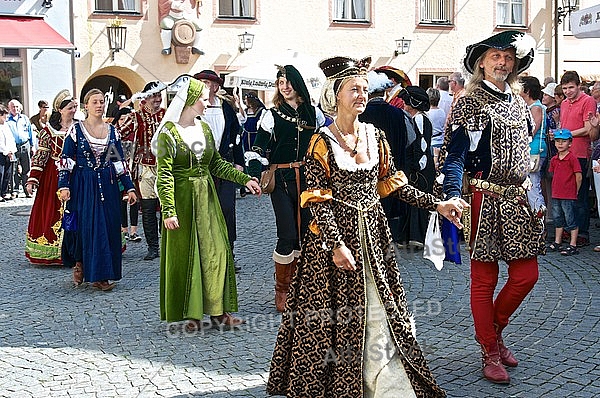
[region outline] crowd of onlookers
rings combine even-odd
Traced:
[[[23,192],[26,197],[32,197],[25,189],[31,164],[31,157],[37,149],[36,130],[37,128],[26,115],[22,114],[23,106],[18,100],[14,99],[8,102],[8,106],[0,105],[0,203],[18,197],[19,192]],[[38,123],[45,123],[45,116],[48,105],[46,101],[40,101],[40,111],[34,119]]]
[[[528,200],[534,211],[547,212],[546,220],[555,224],[555,237],[549,232],[549,250],[559,252],[564,255],[576,254],[579,247],[590,245],[589,236],[590,216],[598,211],[597,200],[600,196],[600,147],[598,137],[598,128],[600,105],[600,82],[589,84],[583,83],[576,71],[566,71],[557,83],[551,76],[541,82],[534,76],[523,76],[520,80],[522,87],[521,95],[531,111],[533,125],[530,148],[531,164]],[[431,143],[435,163],[438,167],[438,155],[444,140],[444,134],[453,103],[465,93],[465,79],[460,72],[455,72],[446,77],[439,78],[435,87],[427,90],[430,102],[430,110],[426,112],[433,128]],[[600,245],[594,247],[594,251],[600,252]]]

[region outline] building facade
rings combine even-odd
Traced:
[[[537,42],[539,52],[527,73],[540,78],[559,75],[565,70],[585,67],[585,75],[596,69],[591,59],[595,43],[577,39],[571,35],[569,23],[556,24],[557,0],[494,0],[482,2],[463,0],[253,0],[86,0],[79,1],[34,0],[0,0],[3,13],[38,13],[46,15],[46,21],[78,49],[72,51],[19,49],[23,66],[23,98],[31,110],[39,98],[49,98],[60,89],[73,87],[76,96],[81,98],[90,87],[97,87],[107,92],[107,115],[120,93],[129,96],[141,90],[147,81],[158,80],[168,83],[183,73],[193,74],[203,69],[213,69],[224,76],[246,68],[262,69],[257,77],[276,76],[275,64],[297,61],[314,68],[319,60],[332,55],[371,56],[374,66],[390,65],[405,71],[413,83],[426,87],[432,86],[437,78],[461,69],[461,62],[466,46],[504,29],[516,29],[531,34]],[[259,95],[268,101],[272,88],[258,85]],[[107,37],[112,29],[126,35],[123,41],[117,36]],[[572,0],[579,9],[593,4]],[[400,39],[410,40],[410,45],[400,43]],[[42,7],[49,2],[52,8]],[[0,62],[7,62],[5,55]]]
[[[24,106],[24,114],[31,115],[38,112],[37,103],[40,99],[50,102],[61,89],[75,90],[75,65],[73,39],[70,1],[34,0],[0,0],[0,102],[5,104],[12,99],[18,99]]]

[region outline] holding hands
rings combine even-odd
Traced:
[[[252,179],[245,185],[250,194],[261,196],[262,192],[260,186],[259,181],[256,177],[252,177]]]
[[[445,201],[439,202],[436,209],[439,213],[450,221],[456,226],[460,229],[462,229],[463,225],[460,220],[461,220],[462,212],[464,208],[470,207],[468,203],[462,199],[457,197],[455,197]]]
[[[248,183],[244,184],[250,193],[256,195],[260,196],[262,194],[260,186],[257,178],[253,177]],[[166,229],[170,230],[174,230],[179,228],[179,224],[177,216],[171,216],[173,217],[166,218],[163,222]],[[135,199],[135,193],[131,192],[130,194],[133,194]]]

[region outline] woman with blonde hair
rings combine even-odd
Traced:
[[[105,291],[112,290],[115,285],[114,281],[122,278],[122,251],[120,209],[121,195],[119,185],[119,181],[127,192],[129,204],[133,204],[137,200],[135,192],[123,154],[120,137],[113,126],[104,122],[103,117],[105,101],[103,92],[98,89],[91,89],[86,94],[83,101],[87,116],[85,120],[76,123],[66,136],[60,160],[58,185],[60,201],[66,202],[65,211],[71,215],[69,226],[62,224],[65,228],[62,252],[62,258],[65,265],[73,267],[73,282],[78,285],[85,281],[92,283],[92,287]]]
[[[310,208],[313,218],[303,240],[303,247],[291,285],[275,346],[267,389],[268,394],[292,397],[379,397],[384,396],[431,398],[444,397],[445,393],[436,383],[415,337],[415,332],[394,254],[391,236],[379,198],[394,194],[411,204],[439,212],[460,227],[461,210],[468,205],[461,198],[443,202],[410,186],[404,173],[396,171],[384,133],[369,124],[359,122],[358,115],[364,111],[368,96],[368,83],[366,73],[371,59],[356,60],[342,56],[321,61],[320,66],[327,78],[321,97],[323,111],[334,116],[333,122],[311,138],[306,157],[306,188],[301,196],[301,206]]]

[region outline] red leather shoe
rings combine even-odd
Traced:
[[[501,384],[510,384],[510,377],[501,361],[498,345],[496,344],[488,349],[486,349],[484,345],[481,345],[482,352],[483,374],[486,379],[494,383]]]
[[[498,336],[498,344],[500,356],[503,365],[510,367],[516,367],[518,366],[518,362],[508,347],[506,347],[501,337],[502,336]]]
[[[212,326],[219,328],[227,327],[232,328],[238,327],[246,323],[246,321],[235,317],[229,313],[225,313],[219,316],[210,316]]]

